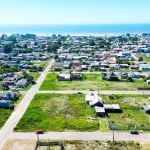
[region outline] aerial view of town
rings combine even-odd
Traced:
[[[137,22],[132,17],[137,17],[134,13],[129,17],[124,15],[124,20],[120,19],[121,25],[114,19],[109,17],[108,22],[103,18],[102,22],[94,22],[95,16],[89,19],[93,24],[89,24],[88,20],[84,19],[85,15],[81,16],[76,12],[79,18],[75,16],[72,20],[70,15],[62,20],[60,14],[54,13],[54,10],[47,10],[51,5],[55,8],[61,0],[56,0],[56,2],[49,2],[45,0],[45,3],[37,2],[37,8],[33,7],[35,2],[16,1],[11,3],[5,2],[0,2],[0,9],[7,5],[13,13],[12,17],[7,17],[11,12],[6,12],[6,18],[0,22],[0,150],[150,150],[150,19],[147,24],[139,14]],[[42,13],[45,14],[49,11],[59,17],[58,21],[52,18],[51,22],[46,22],[47,19],[37,17],[39,8],[44,8]],[[62,4],[66,10],[64,9],[62,16],[68,13],[71,9],[79,7],[81,13],[80,7],[85,4],[77,0],[80,5],[75,2],[71,2],[64,0],[66,6]],[[94,2],[90,2],[85,5],[86,8],[94,7],[97,11],[101,5],[109,2],[100,2],[96,0]],[[127,8],[128,1],[119,3],[117,0],[111,0],[114,2],[118,2],[117,7],[110,3],[107,7],[118,8],[122,5]],[[30,18],[27,13],[20,10],[20,6],[23,4],[26,9],[28,3],[30,3],[29,11],[32,17]],[[150,5],[150,1],[144,4],[140,1],[136,7],[141,7],[142,11]],[[22,16],[15,17],[16,10],[14,7],[18,8]],[[38,12],[33,18],[32,8]],[[112,17],[116,12],[112,8]],[[77,24],[75,26],[73,20],[78,21]],[[42,26],[38,21],[44,22]],[[112,21],[117,24],[110,25]],[[131,3],[132,7],[136,3]],[[59,6],[59,11],[63,9]],[[119,15],[115,18],[119,20]],[[94,15],[95,11],[90,13]],[[125,20],[128,24],[122,22]],[[68,25],[70,22],[74,25]],[[54,23],[58,25],[50,25]],[[106,25],[103,25],[103,20]],[[3,18],[0,13],[0,17]],[[63,23],[67,25],[61,25]]]

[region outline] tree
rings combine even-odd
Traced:
[[[52,42],[48,43],[47,51],[52,53],[56,53],[58,48],[61,47],[61,41],[59,40],[56,42]]]
[[[30,83],[33,79],[33,76],[29,75],[26,71],[23,71],[22,74],[23,78],[26,78]]]
[[[4,82],[3,81],[0,85],[1,89],[4,90],[8,90],[9,88],[8,84]]]
[[[141,55],[138,60],[141,62],[142,60],[143,62],[143,57]]]
[[[92,39],[90,40],[89,41],[89,45],[91,46],[95,46],[95,43],[93,39]]]
[[[12,52],[13,47],[12,44],[8,44],[4,45],[4,51],[5,53],[9,53]]]

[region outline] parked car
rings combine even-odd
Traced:
[[[136,130],[132,130],[131,129],[130,134],[134,134],[138,135],[140,133]]]
[[[81,92],[77,92],[77,94],[84,94]]]
[[[38,130],[37,129],[36,134],[44,134],[44,131],[42,130]]]

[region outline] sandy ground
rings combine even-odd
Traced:
[[[36,145],[36,141],[32,140],[26,141],[28,140],[8,140],[6,144],[5,144],[3,149],[1,150],[34,150]]]
[[[36,145],[36,141],[32,140],[27,140],[29,141],[25,140],[11,139],[10,140],[9,139],[2,150],[34,150]],[[144,143],[146,142],[142,143],[144,142],[141,143],[142,147],[142,150],[150,150],[150,143]],[[71,149],[69,147],[69,143],[66,148],[69,150],[73,149],[71,150],[76,150],[76,148],[74,149],[71,145]],[[45,150],[46,147],[40,148],[39,146],[38,150]],[[55,148],[55,150],[60,150],[60,147],[56,147],[58,148]]]

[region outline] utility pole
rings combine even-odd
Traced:
[[[115,141],[114,132],[115,128],[113,124],[112,128],[113,132],[112,135],[113,133],[112,137],[113,135],[113,143]]]

